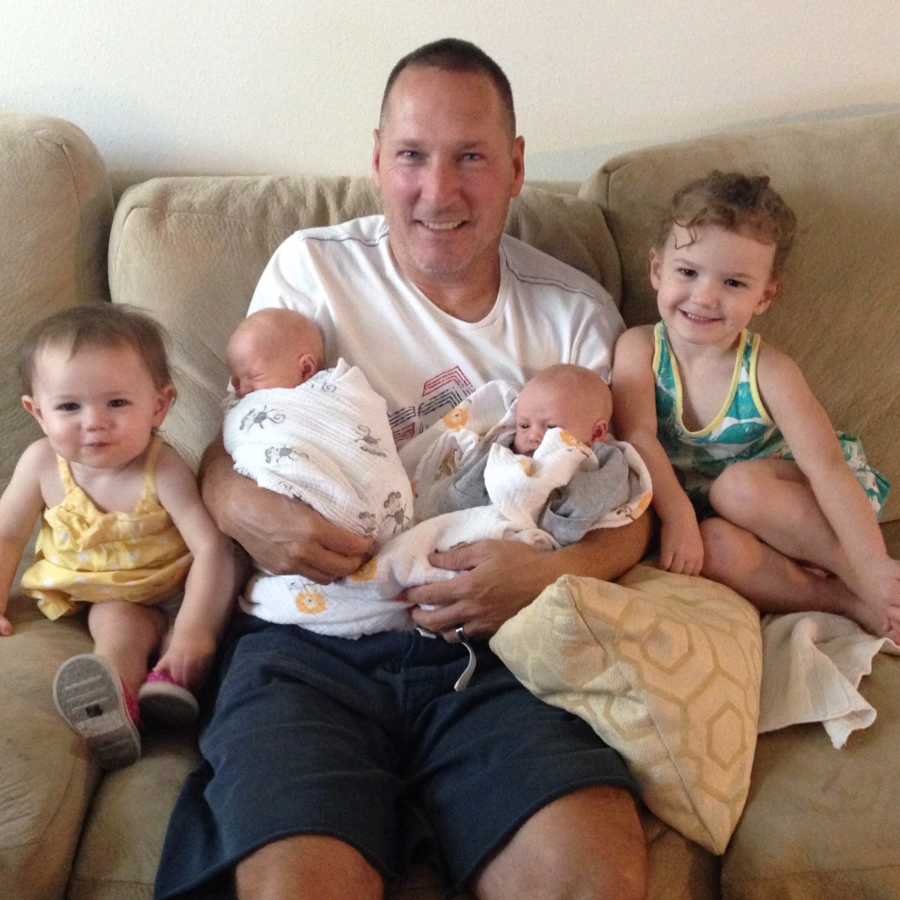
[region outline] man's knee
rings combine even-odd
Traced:
[[[565,898],[612,898],[616,900],[638,900],[646,895],[647,849],[635,802],[625,790],[606,787],[596,787],[582,790],[559,799],[540,810],[520,828],[510,841],[484,869],[475,885],[477,896],[484,898],[501,898],[515,896],[561,900]]]
[[[384,894],[384,884],[381,876],[358,851],[338,839],[316,835],[298,835],[274,842],[259,849],[239,863],[235,872],[235,885],[239,900],[279,900],[283,899],[336,900],[351,897],[361,900],[380,900]]]

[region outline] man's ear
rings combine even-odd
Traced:
[[[525,144],[523,136],[519,136],[514,139],[512,156],[513,172],[513,184],[511,192],[511,197],[516,197],[520,194],[524,184],[525,172]]]
[[[593,426],[591,438],[591,444],[605,441],[608,435],[609,425],[608,421],[602,419],[596,421]]]
[[[298,359],[298,386],[304,383],[319,371],[319,367],[313,355],[308,353],[304,353]]]
[[[381,142],[380,133],[380,129],[377,128],[373,130],[372,174],[373,178],[378,182],[380,173]]]

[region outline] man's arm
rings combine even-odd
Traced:
[[[262,488],[234,471],[232,461],[219,438],[208,447],[201,464],[200,476],[203,501],[220,530],[241,545],[260,567],[274,574],[298,574],[324,585],[354,572],[372,555],[372,541],[333,525],[304,503]]]
[[[459,570],[462,574],[452,580],[411,588],[406,593],[407,599],[413,603],[438,607],[432,610],[416,609],[412,613],[416,623],[429,630],[450,635],[457,626],[463,625],[468,636],[489,636],[563,574],[587,576],[609,581],[617,578],[641,560],[646,551],[650,538],[653,516],[648,511],[634,522],[624,527],[592,530],[578,543],[556,551],[546,551],[512,540],[483,541],[442,553],[432,553],[430,563],[443,568]]]

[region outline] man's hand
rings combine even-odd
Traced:
[[[246,514],[242,522],[236,522],[232,535],[261,567],[274,574],[298,574],[321,584],[326,584],[355,572],[371,556],[373,541],[335,526],[305,504],[257,487],[263,495],[245,510]]]
[[[416,624],[452,639],[455,628],[463,624],[467,637],[486,637],[491,635],[508,619],[533,600],[548,583],[548,576],[543,574],[553,552],[539,549],[520,542],[508,540],[485,540],[449,551],[432,553],[428,560],[436,567],[460,571],[460,575],[451,580],[411,588],[406,591],[406,597],[411,603],[437,607],[431,611],[415,607],[411,613]]]
[[[593,577],[604,580],[614,580],[640,561],[648,545],[653,517],[646,512],[636,521],[622,527],[592,530],[577,543],[555,551],[541,550],[521,542],[510,540],[485,540],[443,553],[432,553],[428,559],[434,566],[458,571],[462,574],[451,580],[407,589],[405,598],[415,604],[436,606],[434,610],[414,609],[411,615],[417,624],[455,641],[454,630],[461,625],[470,637],[487,637],[494,633],[502,624],[535,599],[541,591],[563,574]]]
[[[234,472],[230,458],[219,441],[208,449],[202,472],[202,493],[204,501],[221,531],[239,543],[260,567],[274,574],[297,574],[325,585],[355,572],[372,555],[373,541],[335,526],[309,507],[301,502],[259,487],[252,481]]]

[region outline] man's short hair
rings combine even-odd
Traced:
[[[501,67],[488,55],[473,43],[458,38],[445,38],[421,46],[399,60],[389,74],[383,94],[380,112],[380,126],[384,124],[387,103],[395,81],[405,69],[413,66],[438,68],[445,71],[481,73],[487,76],[495,86],[506,112],[511,138],[516,137],[516,119],[511,85]]]

